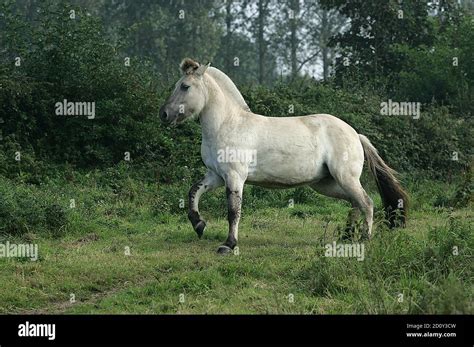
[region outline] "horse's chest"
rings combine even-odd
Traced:
[[[218,166],[217,154],[218,150],[216,146],[205,142],[203,141],[202,145],[201,146],[201,156],[204,163],[206,167],[216,172],[217,172]]]

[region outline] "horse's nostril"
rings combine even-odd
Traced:
[[[168,116],[167,112],[166,111],[162,111],[160,117],[162,121],[163,121],[167,120]]]

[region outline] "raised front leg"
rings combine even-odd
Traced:
[[[235,174],[236,175],[229,175],[226,179],[226,190],[228,210],[228,215],[229,231],[227,239],[224,244],[219,247],[217,252],[221,254],[231,253],[232,251],[237,244],[238,238],[238,227],[241,214],[241,209],[244,180],[241,179],[239,175]]]
[[[188,195],[189,200],[189,204],[188,217],[191,223],[199,238],[201,238],[202,235],[206,226],[206,222],[201,218],[199,211],[199,201],[202,194],[206,192],[216,188],[224,185],[224,180],[212,171],[208,171],[203,179],[195,183],[191,188]]]

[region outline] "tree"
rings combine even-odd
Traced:
[[[313,1],[291,0],[287,0],[280,4],[280,11],[276,14],[275,25],[275,32],[272,38],[274,48],[283,64],[288,67],[292,79],[311,70],[311,66],[315,66],[319,59],[323,68],[323,78],[327,78],[329,74],[329,67],[332,63],[334,49],[328,46],[330,37],[340,31],[346,23],[345,19],[334,10],[327,10],[320,7],[318,3]]]
[[[294,79],[306,64],[315,60],[319,52],[319,48],[312,43],[316,42],[311,37],[310,29],[311,25],[311,13],[314,9],[314,3],[297,0],[286,0],[281,4],[279,15],[277,13],[275,34],[272,37],[273,44],[280,58],[289,69],[291,78]]]
[[[223,70],[236,83],[258,83],[258,53],[252,40],[252,33],[247,30],[246,23],[251,19],[248,17],[249,3],[231,0],[224,0],[219,9],[223,14],[218,18],[222,20],[221,26],[223,29],[223,34],[220,41],[220,46],[213,60],[213,65]]]
[[[331,65],[334,63],[335,53],[335,49],[329,45],[332,37],[345,29],[348,24],[347,19],[341,15],[335,10],[328,10],[321,7],[318,7],[315,12],[319,20],[320,25],[315,27],[313,35],[318,38],[321,55],[322,67],[323,69],[322,76],[324,80],[328,80]]]
[[[216,9],[214,0],[187,1],[171,0],[167,1],[163,0],[157,2],[140,0],[138,1],[118,0],[111,3],[106,1],[101,12],[113,35],[117,37],[125,37],[126,46],[125,51],[130,56],[149,57],[163,77],[164,83],[169,84],[175,79],[178,72],[177,66],[182,59],[187,56],[204,61],[211,61],[214,57],[220,44],[221,31],[218,22],[219,13]]]
[[[329,10],[333,9],[350,19],[350,29],[333,36],[331,43],[332,47],[340,46],[341,57],[337,61],[337,67],[340,72],[346,70],[358,71],[359,75],[369,78],[387,74],[398,69],[400,65],[400,57],[395,54],[390,47],[395,44],[406,44],[413,47],[423,44],[430,45],[433,41],[433,35],[432,24],[429,20],[428,13],[428,3],[421,1],[411,1],[397,2],[356,0],[352,1],[338,0],[320,0],[323,7]]]

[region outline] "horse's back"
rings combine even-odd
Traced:
[[[298,143],[300,139],[313,139],[315,144],[319,145],[324,140],[331,142],[345,143],[350,142],[351,144],[360,142],[357,131],[344,121],[330,114],[313,114],[304,116],[286,117],[269,117],[252,114],[254,122],[249,122],[250,126],[255,126],[261,129],[263,133],[278,134],[281,140],[286,139],[295,139]]]
[[[309,126],[317,126],[319,127],[324,125],[327,129],[331,130],[342,131],[346,132],[350,134],[358,136],[356,131],[347,123],[341,119],[335,116],[328,114],[314,114],[310,115],[298,117],[301,121]]]

